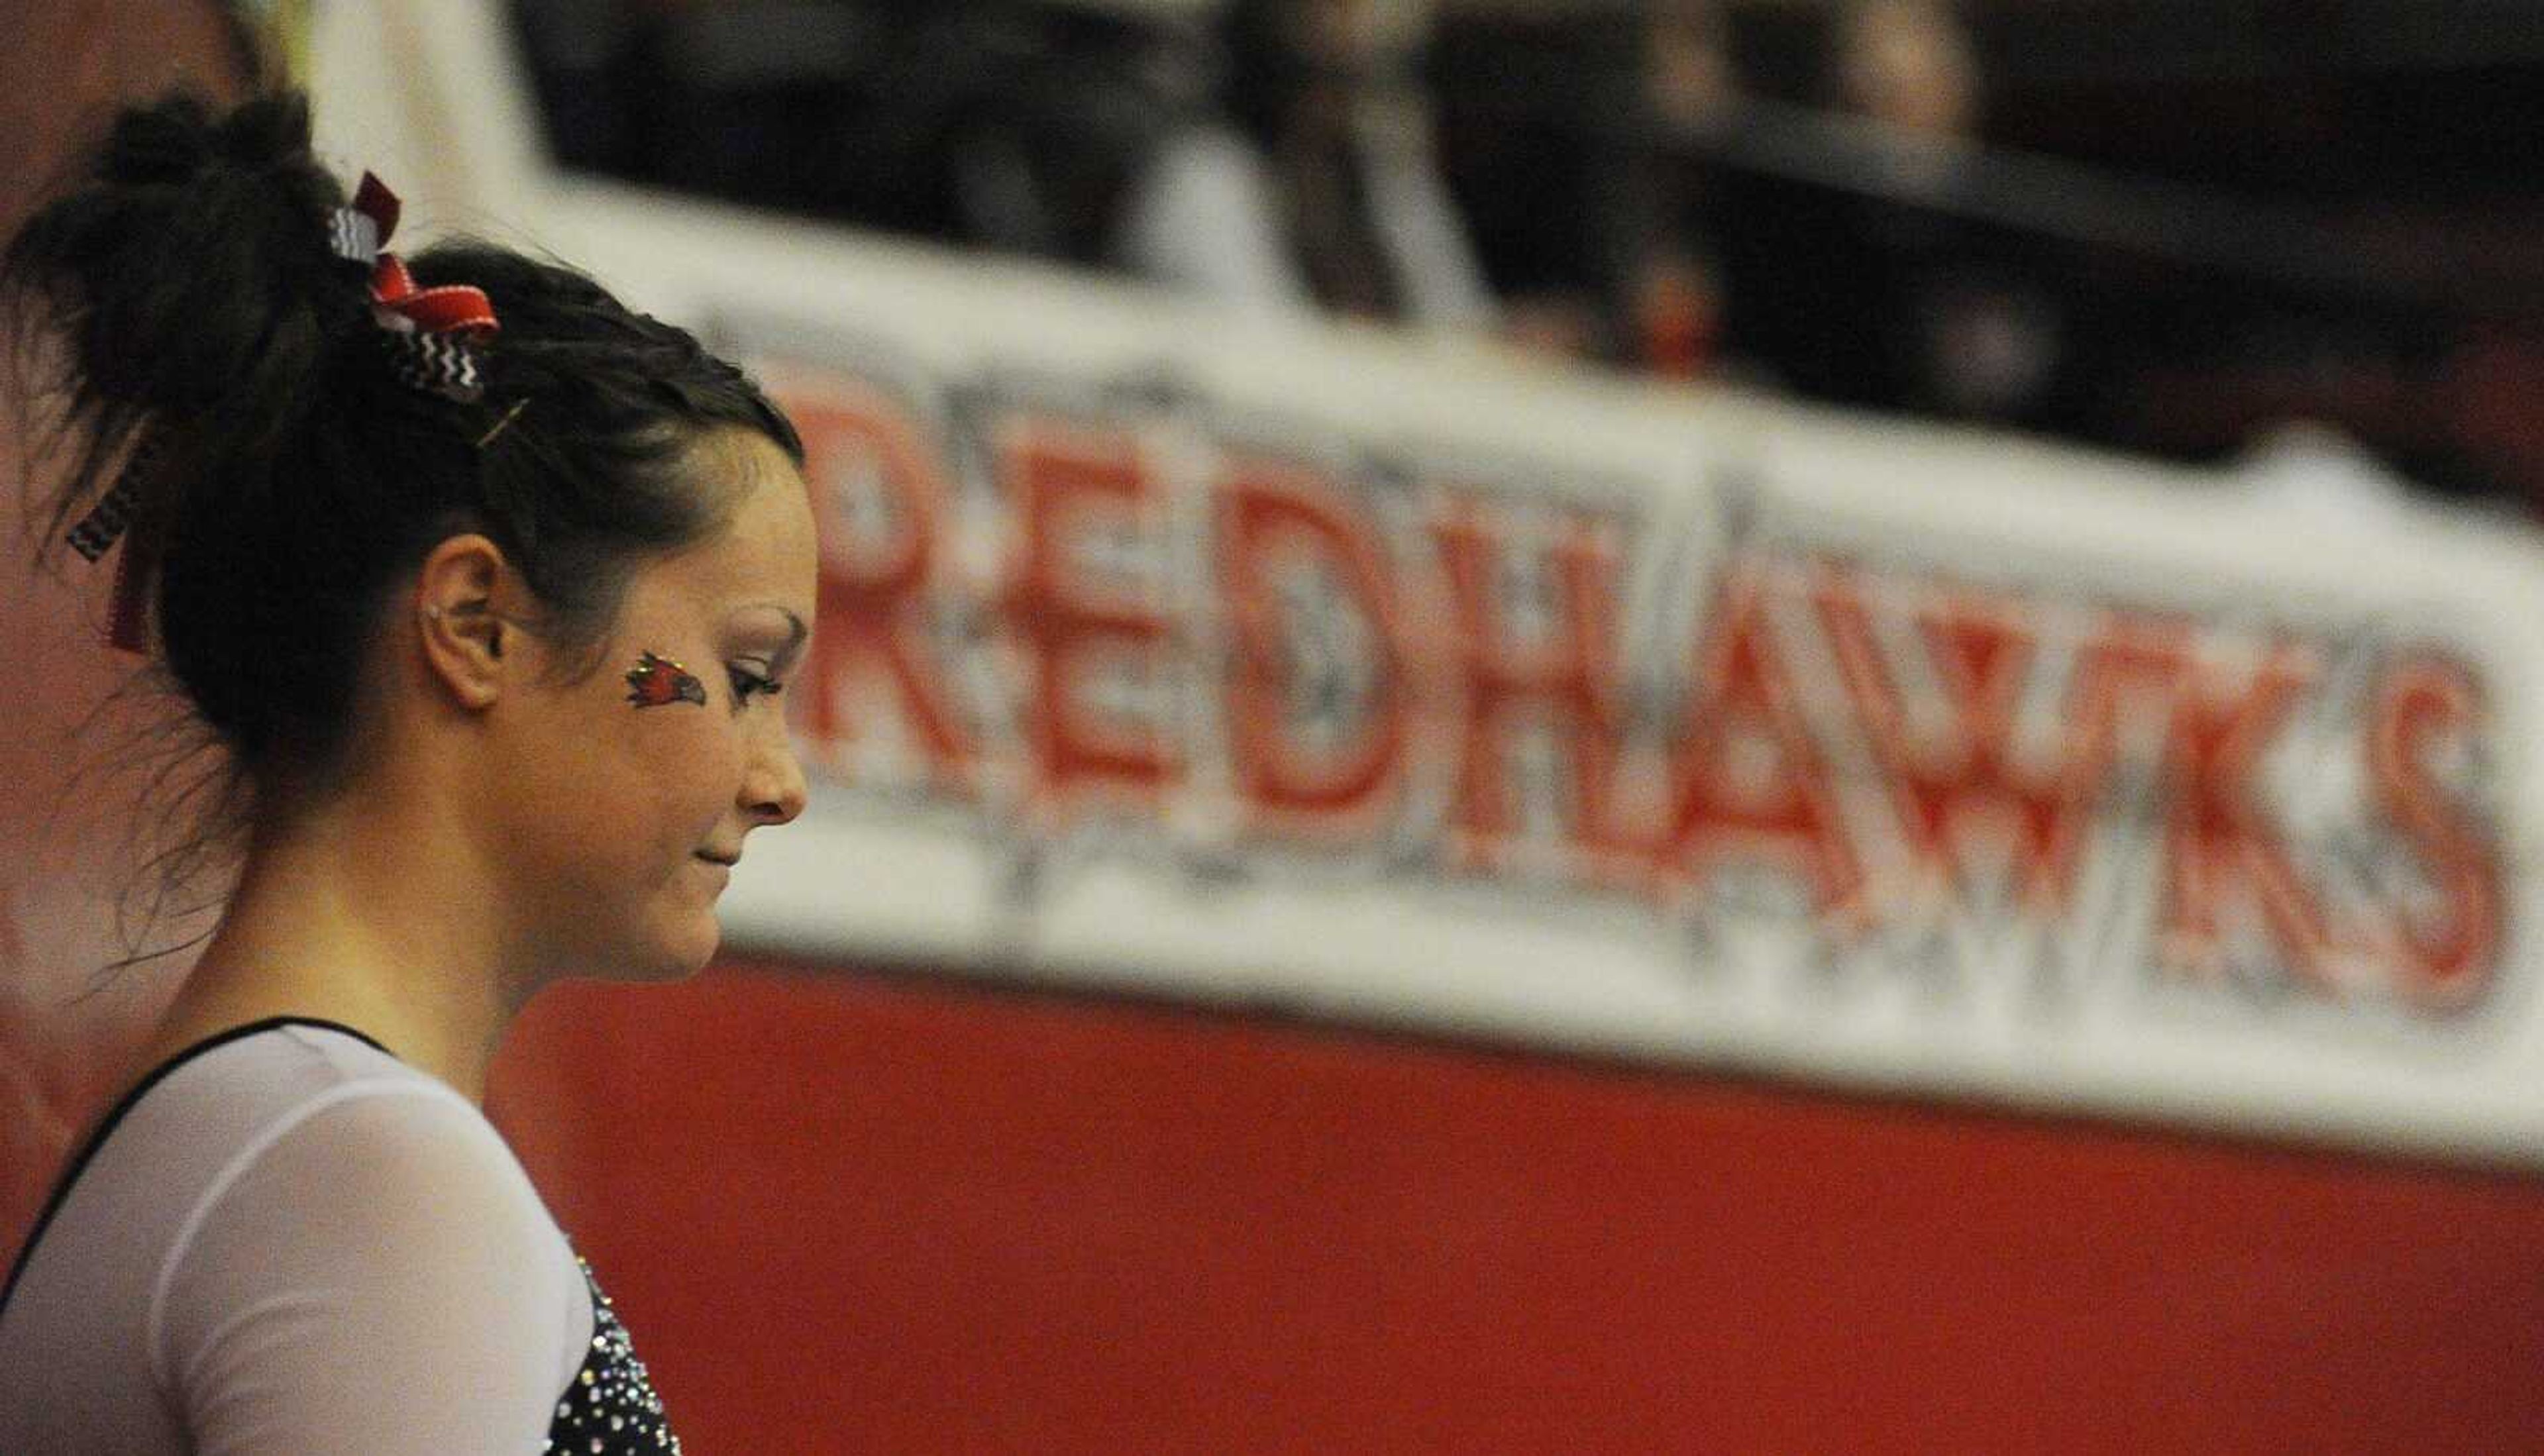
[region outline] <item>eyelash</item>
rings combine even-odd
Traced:
[[[763,694],[773,696],[782,691],[784,685],[770,678],[736,667],[729,667],[730,680],[737,707],[747,706],[754,695]]]

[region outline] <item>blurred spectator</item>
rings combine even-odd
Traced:
[[[1115,220],[1151,159],[1207,98],[1206,40],[1170,16],[1045,0],[1039,3],[948,6],[930,29],[936,47],[917,62],[935,74],[964,78],[967,94],[950,113],[943,153],[953,235],[986,246],[1087,266],[1107,263]]]
[[[1106,236],[1128,183],[1199,93],[1194,40],[1170,20],[1056,0],[523,0],[516,7],[525,51],[550,120],[550,139],[564,162],[744,202],[1088,265],[1104,260]]]
[[[625,0],[525,0],[515,12],[529,74],[547,120],[546,142],[560,162],[570,167],[608,168],[622,165],[637,147],[636,131],[645,123],[625,83],[639,32]]]
[[[1361,0],[1231,0],[1224,26],[1229,117],[1193,119],[1160,145],[1127,191],[1113,244],[1115,260],[1142,276],[1242,305],[1280,309],[1312,308],[1447,331],[1486,330],[1496,318],[1491,295],[1433,153],[1433,114],[1412,69],[1421,17],[1409,8]]]
[[[1980,77],[1967,36],[1942,0],[1855,0],[1841,9],[1833,49],[1836,99],[1842,108],[1886,127],[1895,136],[1956,146],[1974,139],[1979,119]]]
[[[1721,275],[1710,234],[1716,221],[1705,212],[1716,189],[1708,163],[1685,146],[1686,139],[1725,127],[1742,98],[1731,56],[1727,21],[1714,0],[1655,0],[1642,26],[1639,74],[1641,99],[1632,166],[1627,173],[1630,238],[1625,286],[1619,299],[1621,358],[1661,375],[1685,378],[1711,371],[1720,346]]]
[[[1589,13],[1487,12],[1459,15],[1443,26],[1436,65],[1448,170],[1516,341],[1551,352],[1603,359],[1682,376],[1708,372],[1713,356],[1715,271],[1707,239],[1708,160],[1678,145],[1682,132],[1718,125],[1740,95],[1726,41],[1728,28],[1714,0],[1657,0],[1646,8]]]
[[[1651,0],[1621,26],[1597,19],[1486,21],[1460,29],[1445,68],[1462,193],[1485,223],[1491,267],[1520,332],[1673,378],[1738,374],[1840,403],[2027,424],[2045,423],[2063,409],[2065,303],[2035,283],[2040,266],[2024,239],[1962,219],[1953,195],[1982,111],[1977,57],[1950,9],[1932,0],[1852,0],[1806,30],[1783,14],[1772,21],[1801,35],[1799,99],[1860,121],[1838,138],[1790,134],[1812,112],[1749,104],[1780,81],[1774,47],[1736,34],[1723,0]],[[1790,142],[1841,166],[1806,179],[1743,160]]]
[[[2544,500],[2544,427],[2524,404],[2541,376],[2531,179],[2514,166],[2544,79],[2544,54],[2496,54],[2487,40],[2410,56],[2285,49],[2153,6],[2121,45],[2103,7],[1971,5],[1985,47],[1948,0],[1637,0],[1632,6],[1450,5],[1430,24],[1430,0],[516,0],[556,151],[570,165],[870,227],[1121,270],[1254,309],[1347,314],[1502,336],[1669,377],[1735,377],[1840,403],[2045,430],[2118,447],[2216,460],[2291,414],[2334,420],[2429,488]]]
[[[1725,205],[1740,226],[1722,235],[1727,342],[1779,380],[1802,393],[1846,403],[2022,424],[2041,424],[2057,411],[2065,326],[2061,303],[2037,282],[2041,261],[2025,239],[1957,217],[1948,204],[1977,132],[1984,92],[1971,44],[1949,8],[1934,0],[1855,0],[1838,11],[1829,35],[1823,96],[1832,107],[1870,123],[1854,153],[1860,177],[1845,188],[1757,176],[1739,180]]]

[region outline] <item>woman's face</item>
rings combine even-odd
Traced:
[[[817,545],[805,486],[795,466],[764,437],[736,430],[709,436],[694,449],[692,467],[737,480],[742,493],[724,533],[640,569],[633,579],[596,670],[582,679],[519,693],[501,736],[511,801],[498,817],[522,935],[542,975],[580,974],[651,980],[689,974],[705,965],[719,941],[714,907],[752,830],[792,820],[804,806],[805,786],[775,694],[800,660],[815,613]]]

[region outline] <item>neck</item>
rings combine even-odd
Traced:
[[[504,940],[486,890],[490,878],[463,835],[429,812],[433,796],[393,792],[339,794],[331,804],[259,830],[223,921],[175,1002],[150,1051],[154,1061],[225,1028],[274,1015],[297,1014],[339,1021],[376,1038],[403,1062],[442,1080],[474,1101],[482,1101],[488,1066],[527,989],[503,959]]]

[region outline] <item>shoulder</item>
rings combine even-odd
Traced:
[[[439,1305],[549,1308],[578,1303],[580,1277],[565,1240],[509,1147],[477,1108],[446,1086],[358,1042],[285,1027],[279,1036],[255,1038],[264,1068],[218,1067],[170,1105],[181,1111],[226,1090],[254,1107],[252,1125],[219,1139],[226,1156],[200,1187],[168,1245],[149,1302],[153,1348],[180,1324],[184,1310],[230,1307],[254,1285],[324,1287],[384,1317],[411,1318],[419,1294]]]
[[[358,1031],[332,1023],[296,1018],[277,1018],[238,1026],[189,1045],[146,1075],[130,1093],[105,1150],[144,1145],[166,1155],[177,1144],[206,1156],[213,1150],[232,1152],[263,1142],[353,1088],[408,1087],[448,1092],[441,1083],[403,1064]]]
[[[288,1193],[293,1207],[364,1204],[391,1207],[406,1199],[423,1199],[443,1210],[510,1211],[543,1224],[544,1209],[508,1145],[476,1107],[439,1082],[402,1070],[393,1074],[349,1077],[305,1090],[238,1147],[201,1201],[207,1208],[261,1190]]]
[[[506,1144],[474,1106],[435,1080],[367,1063],[307,1089],[231,1153],[171,1248],[151,1302],[146,1345],[154,1387],[203,1451],[343,1448],[386,1452],[534,1449],[595,1337],[594,1300],[581,1266]]]
[[[260,1387],[278,1365],[292,1390],[360,1392],[377,1410],[402,1409],[397,1379],[423,1380],[437,1391],[480,1391],[517,1420],[544,1411],[573,1371],[592,1329],[591,1294],[569,1247],[509,1148],[477,1109],[445,1086],[381,1057],[379,1066],[358,1057],[306,1089],[233,1152],[171,1245],[151,1297],[147,1342],[159,1386],[203,1419],[220,1393]]]
[[[287,1096],[267,1099],[255,1129],[231,1143],[226,1161],[204,1185],[179,1232],[160,1282],[163,1293],[202,1241],[226,1228],[249,1237],[322,1241],[332,1235],[357,1239],[378,1254],[415,1256],[445,1248],[509,1249],[522,1256],[565,1254],[562,1237],[508,1145],[477,1108],[446,1086],[376,1052],[358,1057],[331,1048],[318,1075],[298,1079]]]
[[[175,1185],[194,1190],[172,1249],[172,1264],[202,1224],[242,1197],[282,1195],[290,1209],[437,1192],[436,1203],[466,1192],[487,1202],[538,1209],[538,1199],[505,1142],[477,1108],[440,1081],[407,1066],[357,1033],[320,1023],[287,1023],[225,1040],[177,1066],[159,1092],[136,1107],[130,1146],[189,1145],[198,1172]]]

